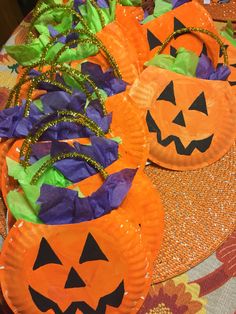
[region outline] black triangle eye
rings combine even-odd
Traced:
[[[154,49],[155,47],[163,45],[162,44],[162,43],[148,28],[147,30],[147,37],[149,45],[150,50]]]
[[[180,21],[175,17],[174,18],[174,32],[177,32],[175,31],[179,30],[183,28],[186,28],[186,26]],[[174,37],[176,39],[179,35],[180,37],[180,34],[176,34]]]
[[[146,120],[149,132],[158,132],[158,128],[152,116],[151,115],[150,111],[149,110],[147,111]]]
[[[170,55],[174,57],[176,57],[177,53],[177,49],[175,47],[171,46],[170,47]]]
[[[45,238],[42,238],[39,249],[38,254],[33,267],[33,270],[35,270],[45,265],[50,264],[57,264],[62,265],[62,264],[60,260],[54,252],[53,250]]]
[[[171,81],[165,88],[162,92],[157,99],[158,100],[165,100],[170,102],[174,105],[176,105],[176,102],[174,92],[174,88],[173,81]]]
[[[219,57],[222,57],[223,56],[223,52],[221,48],[219,52]],[[224,45],[224,48],[227,50],[229,46],[230,45]]]
[[[205,96],[203,91],[194,101],[190,107],[189,106],[189,110],[194,110],[199,111],[207,115],[208,115],[207,107],[206,105],[206,101]]]
[[[203,43],[202,50],[199,56],[201,56],[203,53],[206,57],[208,55],[207,51],[207,47],[205,43]]]
[[[90,232],[87,237],[83,251],[79,261],[80,264],[90,261],[94,261],[101,260],[108,261],[107,257],[105,255],[100,248],[98,244]]]

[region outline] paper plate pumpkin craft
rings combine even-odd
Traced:
[[[150,134],[150,151],[149,158],[156,163],[164,167],[176,170],[195,169],[206,166],[220,159],[229,149],[233,143],[235,138],[235,107],[233,106],[234,96],[231,88],[227,81],[220,81],[217,75],[216,80],[209,80],[208,75],[214,69],[209,58],[202,54],[197,67],[196,72],[200,77],[208,78],[203,80],[196,77],[183,75],[157,67],[151,66],[144,70],[139,80],[134,83],[130,91],[131,96],[139,107],[143,109]],[[227,64],[228,58],[225,45],[218,36],[206,30],[192,27],[187,29],[185,28],[178,30],[179,35],[187,30],[195,32],[205,32],[213,38],[219,44],[224,56],[224,63]],[[159,55],[167,45],[174,37],[175,33],[172,33],[158,51]],[[222,119],[218,121],[217,116],[222,107],[221,104],[222,98],[225,104],[224,109],[221,115]],[[225,66],[219,69],[229,74],[229,69]],[[204,70],[204,75],[200,71],[202,66]],[[213,74],[218,75],[217,69]],[[200,113],[202,117],[198,116]]]
[[[217,81],[203,80],[196,78],[186,77],[182,75],[155,67],[148,67],[141,75],[139,83],[134,86],[131,90],[131,95],[139,106],[147,108],[146,119],[150,134],[150,151],[149,158],[156,163],[168,168],[179,170],[200,168],[208,165],[216,161],[224,155],[229,149],[233,143],[235,138],[235,123],[236,113],[234,104],[235,98],[227,81]],[[218,119],[219,115],[222,119]]]
[[[150,279],[150,265],[137,229],[124,216],[116,213],[95,220],[79,224],[58,226],[38,225],[19,220],[11,230],[5,242],[1,256],[1,279],[2,291],[8,303],[15,313],[35,314],[50,311],[54,313],[69,313],[74,314],[78,312],[86,314],[93,313],[101,314],[110,313],[136,313],[149,289]],[[22,286],[19,290],[19,281]]]
[[[164,14],[157,18],[143,25],[143,30],[146,35],[150,50],[149,59],[153,57],[169,35],[183,28],[192,27],[196,27],[205,29],[216,34],[217,32],[210,16],[202,6],[195,1],[192,1],[184,4],[177,8]],[[213,39],[204,34],[187,33],[187,34],[180,36],[176,35],[174,40],[170,43],[167,46],[163,52],[175,56],[177,49],[182,47],[195,52],[198,56],[203,52],[208,55],[216,66],[219,56],[219,48]]]

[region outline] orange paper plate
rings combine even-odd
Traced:
[[[126,216],[113,212],[113,213],[92,221],[78,224],[54,226],[33,224],[22,220],[17,222],[10,232],[4,244],[1,256],[1,283],[3,294],[10,308],[17,314],[37,314],[45,312],[56,313],[83,313],[113,314],[117,313],[136,314],[142,303],[149,289],[151,274],[150,264],[137,227],[130,223]]]
[[[142,27],[140,23],[134,15],[132,9],[132,7],[117,5],[116,10],[116,20],[123,31],[125,37],[127,42],[131,43],[134,48],[135,48],[137,61],[137,66],[140,73],[143,70],[144,64],[148,59],[149,55],[149,48],[148,43],[145,36],[142,31]]]
[[[155,67],[148,67],[142,74],[139,81],[134,84],[130,91],[130,94],[140,108],[148,108],[146,119],[149,128],[150,136],[150,151],[149,158],[154,162],[164,167],[177,170],[187,170],[200,168],[208,165],[220,159],[230,148],[234,141],[236,133],[236,110],[235,103],[236,99],[230,86],[227,81],[217,81],[205,80],[184,76],[179,74]]]
[[[218,33],[209,14],[200,4],[195,1],[192,1],[166,13],[155,19],[143,25],[143,30],[149,43],[150,52],[149,59],[153,57],[162,44],[167,38],[170,35],[177,30],[186,27],[198,27],[212,32],[216,34]],[[175,54],[176,49],[182,47],[194,51],[197,55],[206,50],[207,54],[216,66],[219,56],[219,48],[214,39],[208,37],[208,35],[200,33],[189,33],[176,37],[178,38],[172,40],[167,46],[163,53],[171,54]]]
[[[96,35],[102,42],[106,47],[110,53],[114,58],[118,66],[122,76],[122,79],[126,82],[132,84],[134,80],[138,77],[139,69],[138,71],[137,54],[135,48],[133,45],[125,35],[118,23],[115,21],[106,26],[99,32]]]

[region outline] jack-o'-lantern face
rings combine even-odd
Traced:
[[[234,105],[235,97],[230,86],[227,81],[217,81],[203,80],[184,76],[179,74],[155,67],[149,67],[140,75],[140,80],[136,82],[130,90],[130,94],[138,106],[142,107],[145,111],[146,116],[146,120],[150,135],[150,149],[149,158],[154,162],[168,168],[177,170],[194,169],[200,168],[208,165],[216,161],[226,153],[234,142],[235,134],[236,111]]]
[[[166,13],[155,19],[143,25],[144,32],[148,42],[150,51],[149,58],[152,58],[163,43],[167,38],[170,35],[174,32],[182,28],[191,27],[200,27],[215,33],[217,32],[209,15],[201,5],[195,1],[185,4],[171,11]],[[215,40],[209,37],[208,35],[199,33],[189,33],[174,38],[168,46],[164,49],[163,53],[167,53],[176,56],[176,52],[178,48],[182,47],[195,52],[198,56],[202,53],[207,54],[216,66],[219,53],[219,48]]]
[[[79,258],[74,250],[74,257],[75,263],[69,264],[67,259],[63,265],[63,252],[56,253],[53,249],[53,241],[51,246],[47,240],[43,237],[40,243],[38,253],[32,269],[34,273],[32,275],[29,286],[29,291],[33,301],[38,309],[42,312],[52,309],[57,314],[65,313],[70,314],[75,314],[78,309],[83,313],[100,314],[105,312],[107,304],[117,308],[121,304],[124,294],[124,280],[119,281],[119,277],[123,274],[117,273],[115,281],[119,282],[113,291],[109,289],[114,286],[109,287],[106,282],[107,273],[112,271],[110,262],[99,246],[91,233],[88,234],[81,254]],[[46,277],[47,274],[47,293],[44,294],[37,291],[37,282]],[[102,283],[103,288],[100,288],[96,295],[93,287]],[[57,273],[52,277],[55,268],[57,268]],[[87,262],[91,264],[87,268]],[[86,271],[90,268],[90,274]],[[57,257],[60,253],[61,258]],[[101,292],[101,297],[98,296]],[[80,270],[82,274],[80,276]]]
[[[156,113],[162,117],[161,121],[165,123],[170,119],[170,124],[168,127],[167,134],[163,133],[154,120],[149,110],[146,119],[148,127],[150,132],[157,132],[157,141],[161,146],[166,147],[172,143],[173,143],[177,154],[188,156],[192,154],[195,149],[203,153],[208,150],[212,142],[214,135],[207,122],[208,113],[205,95],[202,91],[193,101],[189,106],[177,106],[174,91],[174,86],[173,81],[171,81],[157,99],[157,106],[161,105],[158,113]],[[204,137],[196,139],[195,137],[196,131],[196,122],[206,127],[201,131],[204,132]],[[176,108],[171,108],[171,106],[176,106]],[[187,129],[187,137],[186,134],[185,129]],[[174,114],[177,110],[177,115]],[[190,138],[192,133],[192,139]]]
[[[92,221],[78,224],[53,226],[45,225],[36,225],[28,222],[20,221],[12,228],[4,245],[1,258],[2,272],[1,283],[4,296],[9,305],[15,313],[30,314],[39,314],[49,311],[53,314],[92,314],[135,313],[141,305],[143,296],[147,293],[150,282],[150,277],[146,275],[150,270],[145,248],[135,226],[130,223],[126,216],[114,212],[108,215]],[[138,264],[134,263],[134,258]]]

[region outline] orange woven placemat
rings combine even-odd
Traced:
[[[153,280],[155,282],[163,281],[182,273],[193,267],[202,261],[214,252],[233,231],[236,227],[236,214],[235,210],[236,198],[236,145],[234,145],[230,151],[219,161],[205,168],[199,170],[179,172],[165,169],[151,165],[147,167],[145,171],[161,195],[165,211],[165,224],[164,241],[157,259],[155,265]]]
[[[204,4],[204,1],[202,0],[198,0],[198,2],[202,4],[205,8],[211,15],[214,20],[219,21],[226,21],[230,20],[232,21],[236,21],[236,0],[229,0],[229,2],[227,3],[222,3],[214,2],[211,0],[211,3],[209,4]]]

